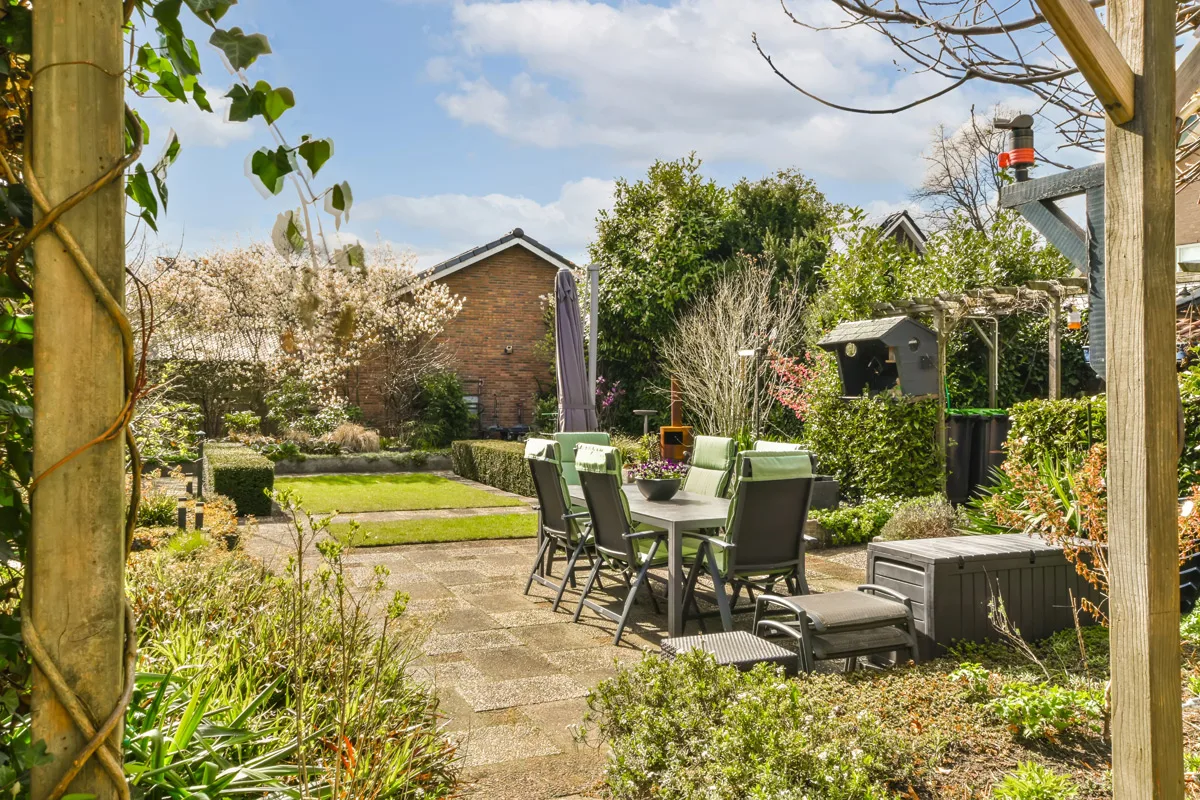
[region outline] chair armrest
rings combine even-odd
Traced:
[[[666,532],[661,530],[646,530],[642,531],[634,531],[623,535],[628,539],[647,538],[661,538],[665,537]]]
[[[575,519],[581,519],[590,518],[590,512],[578,512],[580,513],[568,514],[564,515],[564,519],[572,520]]]
[[[903,604],[907,607],[911,609],[911,599],[887,587],[873,584],[858,585],[857,590],[869,594],[878,595],[882,595],[887,598]]]
[[[820,540],[813,536],[805,534],[803,537],[806,545],[814,545],[819,544]]]
[[[770,606],[777,607],[798,615],[805,613],[802,609],[788,598],[780,596],[768,594],[764,594],[756,598],[756,617],[766,608]]]
[[[803,642],[803,635],[800,629],[794,626],[783,623],[773,620],[760,620],[755,627],[754,635],[761,635],[759,632],[764,629],[784,634],[794,639],[799,642]]]
[[[700,540],[709,544],[716,545],[724,549],[731,549],[737,546],[736,544],[720,538],[694,532],[682,532],[682,537],[684,538]]]

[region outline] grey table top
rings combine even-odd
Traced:
[[[628,501],[631,515],[635,520],[682,530],[717,527],[723,526],[726,521],[730,500],[681,491],[668,501],[647,501],[634,484],[624,484],[622,488]],[[581,486],[569,486],[572,499],[582,504],[585,500]]]

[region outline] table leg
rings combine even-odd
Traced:
[[[668,536],[668,635],[674,638],[683,634],[683,600],[684,586],[683,581],[682,542],[680,532],[673,523],[667,526]]]

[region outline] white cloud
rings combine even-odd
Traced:
[[[520,196],[500,194],[475,195],[443,194],[420,197],[393,195],[366,200],[356,204],[356,219],[360,222],[380,222],[397,223],[407,231],[419,231],[435,238],[440,243],[436,250],[415,246],[421,265],[426,266],[444,258],[499,237],[519,226],[530,236],[574,260],[584,258],[586,246],[594,232],[594,221],[599,210],[611,208],[614,182],[593,178],[584,178],[563,185],[557,198],[547,203]]]
[[[227,115],[232,101],[225,97],[226,90],[205,86],[208,98],[213,109],[211,113],[200,110],[194,103],[156,103],[153,107],[171,128],[175,129],[184,147],[210,147],[221,148],[233,143],[250,139],[255,133],[254,122],[230,122]]]
[[[976,93],[957,92],[898,116],[866,117],[823,107],[787,87],[759,57],[749,38],[754,31],[779,68],[807,89],[835,101],[867,107],[885,107],[906,103],[945,85],[929,75],[897,75],[891,61],[899,56],[891,44],[868,31],[816,32],[788,23],[776,3],[765,0],[674,0],[667,7],[631,0],[615,6],[588,0],[461,1],[453,10],[455,38],[464,59],[485,67],[449,69],[444,60],[429,67],[449,85],[438,101],[451,117],[523,143],[546,148],[600,145],[636,162],[697,150],[706,159],[746,161],[773,167],[793,165],[836,178],[915,181],[924,169],[919,157],[934,123],[964,118]],[[832,22],[832,3],[799,1],[793,9],[810,21]],[[484,71],[489,59],[517,59],[517,74],[501,82]]]

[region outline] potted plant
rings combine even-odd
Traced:
[[[648,501],[665,501],[671,499],[679,489],[681,482],[687,471],[688,465],[666,459],[652,459],[635,464],[629,470],[639,490]]]

